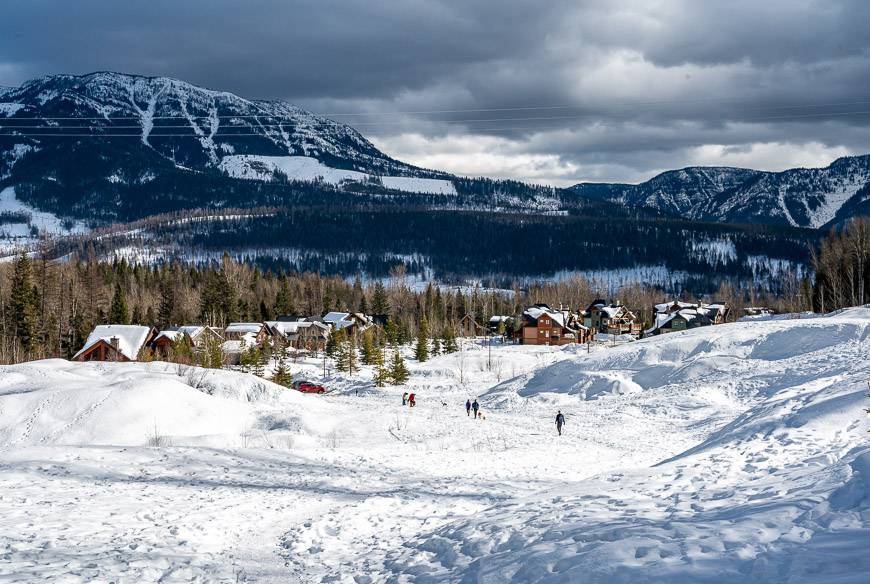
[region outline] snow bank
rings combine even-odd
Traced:
[[[136,446],[153,444],[237,446],[241,437],[254,432],[316,433],[323,406],[298,393],[246,374],[156,363],[72,363],[57,359],[0,368],[0,448],[57,444],[120,445]]]

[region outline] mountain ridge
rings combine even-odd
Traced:
[[[663,172],[642,183],[580,183],[568,188],[574,193],[627,206],[650,208],[691,219],[734,223],[760,223],[798,227],[821,228],[837,223],[853,215],[870,211],[870,155],[839,157],[824,167],[812,168],[798,167],[776,172],[725,166],[691,166]]]

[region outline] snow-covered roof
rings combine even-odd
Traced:
[[[558,324],[565,327],[565,315],[561,312],[535,306],[525,310],[524,313],[534,320],[538,320],[541,316],[547,315]]]
[[[322,318],[323,322],[332,324],[336,324],[343,321],[348,321],[351,314],[347,312],[329,312]]]
[[[194,339],[205,330],[206,327],[198,325],[185,325],[177,328],[178,331],[189,336],[192,339]]]
[[[263,323],[231,323],[226,327],[225,331],[229,333],[251,333],[258,334],[262,327],[263,327]]]
[[[155,339],[155,341],[162,338],[166,338],[173,342],[177,341],[178,339],[182,337],[185,333],[179,330],[173,329],[165,330],[159,332]]]
[[[113,338],[118,338],[118,351],[130,360],[136,360],[141,349],[148,340],[151,332],[150,327],[137,325],[122,325],[112,324],[110,325],[99,325],[90,333],[82,349],[74,355],[74,359],[101,341],[111,344]]]
[[[489,320],[490,323],[496,324],[500,322],[506,322],[512,320],[513,316],[497,315],[493,315]]]
[[[610,306],[604,305],[606,306],[598,306],[598,308],[610,318],[614,318],[619,314],[623,307],[621,306]]]
[[[698,304],[680,301],[671,301],[669,302],[661,303],[655,305],[656,312],[666,312],[670,309],[676,304],[680,308],[694,308],[698,306]]]
[[[243,348],[248,349],[257,346],[257,339],[255,333],[246,333],[238,340],[231,340],[225,341],[221,344],[221,348],[224,353],[236,353],[241,352]]]
[[[316,328],[327,329],[328,327],[322,323],[310,321],[267,321],[266,324],[274,331],[286,337],[297,334],[300,329],[315,327]]]

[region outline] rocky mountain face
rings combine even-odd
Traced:
[[[569,189],[580,195],[613,202],[629,207],[643,207],[690,219],[735,223],[756,223],[797,227],[822,228],[857,214],[870,212],[870,155],[840,158],[827,167],[810,169],[800,168],[777,172],[766,172],[747,169],[723,167],[692,167],[663,173],[646,182],[635,185],[623,184],[581,183]]]
[[[198,170],[216,169],[226,155],[301,156],[314,158],[331,167],[380,174],[412,175],[435,175],[396,161],[383,154],[351,127],[310,113],[300,108],[282,101],[251,101],[230,93],[204,89],[175,79],[146,77],[112,73],[96,73],[83,76],[57,75],[36,79],[19,87],[0,90],[0,121],[3,149],[0,177],[9,178],[22,158],[42,153],[41,159],[47,162],[62,149],[82,143],[99,150],[102,142],[133,155],[159,162],[156,166]],[[127,176],[122,159],[113,173],[114,180],[143,181],[143,176]]]

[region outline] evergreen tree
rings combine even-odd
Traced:
[[[203,347],[197,354],[198,360],[200,366],[206,368],[220,369],[223,365],[223,354],[220,340],[210,334]]]
[[[418,329],[417,340],[415,351],[415,357],[418,361],[425,362],[429,357],[429,343],[428,320],[424,315],[420,321]]]
[[[130,324],[130,315],[123,287],[117,282],[111,304],[109,315],[110,324],[121,324],[126,325]]]
[[[134,324],[139,325],[143,324],[143,318],[140,304],[136,304],[132,312],[131,319],[131,323]]]
[[[436,356],[440,355],[442,351],[441,341],[438,337],[434,337],[432,340],[431,356]]]
[[[375,341],[373,329],[369,328],[363,332],[361,350],[361,360],[364,365],[375,365],[380,353],[377,347]]]
[[[171,360],[177,363],[191,364],[193,361],[193,353],[191,345],[187,341],[184,335],[179,335],[171,344],[170,352]]]
[[[293,301],[288,282],[286,277],[282,277],[276,297],[275,306],[275,311],[277,315],[282,316],[293,315],[296,311]]]
[[[339,330],[337,335],[336,344],[337,345],[335,358],[336,362],[336,367],[339,371],[346,372],[352,375],[354,371],[358,369],[357,360],[357,351],[355,337],[346,335],[344,330]]]
[[[160,289],[160,300],[157,317],[157,326],[161,329],[165,329],[173,324],[173,317],[175,310],[175,288],[167,275],[161,282]],[[154,317],[152,309],[149,306],[149,311],[152,311],[151,318],[148,323],[150,325],[154,324],[153,317]]]
[[[288,388],[292,382],[292,375],[286,363],[286,359],[282,351],[278,357],[276,367],[272,375],[271,382],[278,384]]]
[[[394,350],[390,370],[390,379],[394,385],[400,385],[405,383],[409,379],[410,375],[401,352],[397,349]]]
[[[389,319],[386,324],[384,328],[384,333],[386,340],[388,344],[394,345],[398,343],[398,331],[394,321],[391,319]]]
[[[383,362],[383,359],[380,359],[380,363],[376,366],[374,376],[374,382],[377,387],[383,387],[391,381],[391,371],[387,368]]]
[[[337,330],[333,329],[328,336],[325,348],[326,355],[331,358],[335,358],[337,354],[340,344],[345,338],[345,334],[343,330]]]
[[[26,254],[22,252],[16,260],[14,268],[10,295],[9,310],[8,311],[15,337],[28,355],[36,348],[38,328],[38,298],[34,293],[32,266],[30,261]]]
[[[458,346],[456,340],[455,334],[452,326],[449,325],[444,328],[442,335],[443,349],[445,354],[453,353],[458,351]]]
[[[377,281],[374,286],[374,289],[372,297],[372,310],[375,315],[387,315],[390,311],[390,305],[383,282]]]

